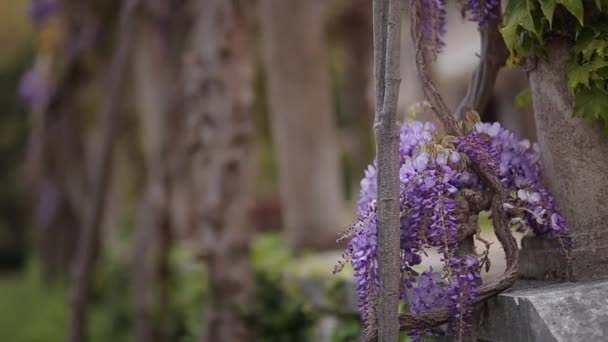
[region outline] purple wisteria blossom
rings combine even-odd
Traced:
[[[424,152],[413,158],[407,159],[402,166],[400,172],[401,185],[403,193],[403,200],[411,209],[411,213],[408,217],[407,226],[411,227],[411,235],[406,238],[418,240],[421,246],[429,246],[439,247],[442,252],[447,251],[456,244],[457,226],[455,211],[456,205],[453,196],[458,192],[458,188],[454,185],[458,183],[457,173],[448,163],[449,158],[443,154],[433,157]]]
[[[429,52],[428,56],[435,60],[445,45],[443,37],[446,35],[446,6],[447,0],[421,0],[420,15],[420,20],[423,48]],[[477,22],[480,27],[485,26],[488,22],[498,20],[497,16],[493,11],[501,5],[498,0],[464,0],[464,8],[469,14],[471,20]]]
[[[428,312],[440,308],[446,307],[448,303],[449,290],[442,278],[442,273],[434,272],[432,268],[428,271],[426,271],[421,274],[418,280],[417,286],[412,292],[412,298],[410,302],[410,311],[415,314]],[[436,337],[440,333],[430,329],[413,329],[408,334],[414,342],[421,341],[426,337]]]
[[[31,0],[28,9],[28,15],[33,23],[37,25],[42,25],[47,22],[49,18],[50,18],[56,13],[58,4],[57,5],[57,0]]]
[[[499,177],[499,156],[493,145],[490,137],[482,135],[481,133],[474,132],[472,133],[458,138],[455,143],[459,151],[465,154],[475,163],[488,172]]]
[[[435,126],[429,123],[412,122],[403,124],[400,133],[400,194],[401,228],[400,232],[402,299],[409,301],[412,314],[440,308],[448,308],[452,317],[451,327],[461,332],[466,328],[481,280],[480,269],[481,262],[474,256],[457,257],[458,227],[456,197],[464,189],[479,191],[488,190],[475,174],[467,160],[490,172],[500,179],[510,196],[503,205],[509,214],[512,224],[522,229],[528,229],[536,234],[558,239],[567,250],[571,245],[566,223],[554,199],[540,184],[539,152],[537,146],[517,139],[514,134],[497,124],[478,123],[470,133],[455,140],[436,136]],[[357,219],[343,236],[350,239],[345,256],[353,266],[359,301],[359,308],[365,327],[373,322],[379,288],[376,208],[377,192],[376,184],[377,180],[375,161],[365,172],[365,176],[362,180]],[[423,254],[431,248],[438,250],[442,255],[444,265],[442,274],[430,270],[420,274],[413,268],[421,263]],[[412,338],[416,340],[435,335],[436,330],[411,331]],[[411,288],[411,297],[406,296]]]
[[[361,185],[360,195],[358,203],[358,212],[361,213],[365,212],[368,208],[369,204],[377,197],[377,185],[376,181],[377,177],[376,166],[376,161],[374,161],[373,164],[368,166],[364,173],[364,177],[361,181],[360,185]]]
[[[445,45],[443,38],[446,32],[446,0],[422,0],[422,2],[420,17],[422,28],[422,37],[425,48],[430,52],[430,56],[435,59]]]
[[[24,75],[19,83],[17,91],[20,98],[33,110],[38,111],[44,109],[51,97],[52,93],[52,86],[46,75],[46,67],[45,63],[40,63],[43,61],[37,61]]]
[[[491,142],[493,148],[499,156],[499,175],[507,189],[512,190],[529,184],[534,185],[539,184],[540,180],[540,168],[539,164],[540,152],[537,144],[532,144],[527,140],[518,140],[514,133],[504,128],[498,123],[479,123],[475,125],[475,132],[486,135]]]
[[[474,302],[477,296],[477,289],[478,285],[481,280],[481,276],[480,272],[481,264],[477,258],[468,255],[461,258],[452,258],[449,262],[449,269],[452,274],[448,287],[448,307],[453,318],[450,327],[460,333],[467,329],[469,320],[472,313]]]
[[[402,124],[400,131],[400,138],[399,151],[403,162],[407,157],[412,157],[415,149],[424,143],[431,142],[433,138],[433,133],[435,132],[436,128],[434,124],[430,122],[423,123],[418,121],[415,121],[409,124]]]
[[[376,211],[376,203],[374,199],[369,205],[366,212],[359,213],[357,222],[355,223],[357,231],[348,244],[348,251],[351,257],[351,261],[354,271],[354,275],[358,296],[358,307],[361,314],[362,322],[367,326],[374,312],[374,302],[378,295],[379,277],[378,278],[377,243],[377,224],[375,215]]]
[[[483,26],[487,24],[488,21],[497,20],[497,15],[492,12],[499,4],[499,0],[465,0],[465,4],[471,16],[471,20],[477,22],[479,26]]]
[[[566,235],[570,232],[566,222],[552,196],[541,185],[541,176],[539,160],[540,152],[537,144],[531,144],[526,140],[518,140],[514,133],[502,127],[497,123],[477,123],[474,134],[482,134],[491,139],[492,147],[499,156],[498,175],[506,189],[512,194],[504,207],[512,214],[512,222],[521,232],[529,227],[534,234],[545,236],[550,239],[558,237],[567,249],[571,246],[571,239]]]
[[[443,281],[441,273],[435,272],[434,273],[431,267],[430,271],[426,271],[421,274],[418,280],[417,287],[412,291],[413,295],[413,298],[410,302],[410,309],[412,313],[423,313],[445,306],[447,302],[447,289]]]

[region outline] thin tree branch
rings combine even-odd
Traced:
[[[448,134],[453,135],[462,135],[462,129],[457,119],[452,114],[436,87],[429,74],[424,54],[423,37],[419,15],[421,10],[420,5],[420,1],[412,0],[410,3],[410,16],[411,34],[416,47],[416,51],[415,58],[419,76],[423,86],[423,92],[430,104],[437,117],[443,124]]]
[[[501,21],[501,11],[500,0],[492,10],[497,19],[489,21],[484,27],[480,28],[481,42],[481,52],[480,61],[473,75],[468,87],[467,92],[456,110],[456,114],[461,120],[467,112],[472,110],[481,111],[485,108],[492,94],[498,73],[505,64],[508,56],[508,51],[501,35],[498,29]]]
[[[379,298],[376,309],[379,340],[386,342],[397,342],[399,337],[398,310],[400,274],[399,257],[400,252],[399,187],[399,129],[397,123],[397,106],[400,82],[400,58],[401,0],[373,0],[374,18],[374,55],[376,83],[376,109],[374,126],[378,165],[378,176],[377,180],[378,194],[378,258],[380,286]]]
[[[374,52],[373,56],[374,60],[374,75],[375,79],[376,101],[375,107],[376,109],[376,114],[382,111],[382,109],[384,102],[386,59],[386,51],[387,29],[386,24],[388,12],[387,0],[373,0],[372,4],[373,8],[373,46]]]
[[[473,165],[474,171],[482,180],[492,193],[491,209],[495,233],[504,250],[507,264],[505,272],[494,280],[480,286],[478,290],[478,294],[475,304],[483,301],[511,287],[517,278],[519,266],[519,250],[515,239],[509,229],[508,218],[502,204],[506,202],[507,194],[500,180],[494,175],[484,170],[477,165]],[[444,102],[427,73],[425,63],[422,55],[421,30],[417,17],[419,1],[411,1],[412,33],[417,45],[416,60],[426,95],[434,109],[437,116],[446,128],[449,134],[462,135],[463,131],[457,119],[451,115]],[[451,318],[447,309],[439,309],[423,314],[404,314],[399,317],[400,328],[403,330],[410,329],[428,328],[446,323]]]
[[[455,114],[457,118],[463,119],[466,113],[473,110],[479,112],[484,110],[493,93],[495,83],[499,70],[505,63],[508,56],[508,51],[504,42],[498,29],[500,24],[502,15],[501,11],[500,0],[497,0],[497,4],[492,9],[495,19],[487,22],[484,26],[480,28],[481,44],[480,60],[468,86],[467,92],[456,110]],[[458,254],[476,254],[473,234],[463,239],[458,246]],[[467,340],[476,340],[474,328],[469,330]],[[473,321],[480,319],[478,310],[474,310]],[[477,234],[477,240],[483,241]],[[486,243],[486,249],[490,245]]]
[[[108,84],[109,90],[102,107],[100,115],[102,119],[101,136],[101,142],[99,147],[98,158],[93,165],[92,174],[91,200],[85,214],[83,228],[80,234],[74,269],[70,295],[70,318],[68,330],[68,342],[79,342],[84,341],[87,328],[88,298],[92,273],[96,254],[99,248],[99,233],[102,217],[105,207],[105,200],[110,179],[111,165],[114,143],[119,123],[122,100],[126,83],[124,78],[127,73],[131,42],[134,29],[134,15],[141,0],[125,0],[121,9],[118,33],[119,42],[110,65]]]

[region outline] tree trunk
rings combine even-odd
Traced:
[[[79,236],[70,290],[70,317],[68,331],[68,342],[80,342],[86,339],[89,300],[91,281],[95,264],[96,256],[100,247],[100,230],[102,217],[105,210],[107,190],[110,183],[114,142],[118,131],[121,106],[126,84],[124,77],[128,69],[129,56],[133,30],[133,21],[135,12],[140,3],[139,0],[126,0],[122,5],[117,35],[119,39],[109,68],[108,83],[109,90],[103,102],[100,113],[101,123],[101,140],[95,153],[95,158],[92,171],[90,199],[87,203],[84,214],[82,230]]]
[[[547,57],[537,61],[536,67],[529,75],[539,142],[541,149],[542,170],[547,187],[554,196],[572,230],[574,244],[572,269],[575,279],[597,278],[608,276],[608,211],[605,206],[608,201],[608,134],[596,124],[592,125],[579,118],[572,117],[572,98],[567,87],[566,70],[570,55],[570,43],[562,39],[554,38],[547,41],[546,45]]]
[[[374,155],[370,126],[373,121],[374,110],[372,97],[370,92],[372,83],[372,12],[368,0],[347,0],[339,15],[334,19],[337,42],[342,48],[342,58],[340,62],[344,64],[343,81],[346,93],[346,110],[349,115],[346,125],[347,140],[345,145],[348,155],[351,178],[358,190],[359,183],[367,166],[371,163]]]
[[[59,37],[48,54],[39,55],[34,68],[42,69],[50,74],[56,73],[52,86],[54,90],[44,108],[37,109],[32,115],[32,127],[29,140],[28,166],[37,208],[35,212],[38,243],[41,252],[42,268],[47,279],[54,280],[67,276],[73,259],[84,207],[88,173],[79,110],[76,105],[79,91],[85,80],[82,70],[83,63],[82,54],[76,54],[65,49],[71,41],[80,38],[80,30],[85,24],[82,19],[87,10],[80,5],[68,1],[56,15],[60,18]]]
[[[278,163],[280,192],[284,206],[285,227],[288,243],[295,251],[307,248],[327,249],[336,247],[335,238],[342,227],[343,197],[337,142],[337,135],[332,108],[328,75],[326,67],[324,36],[324,17],[327,0],[260,0],[260,19],[263,35],[263,49],[268,80],[273,140]]]
[[[378,330],[378,340],[384,342],[399,341],[398,309],[400,288],[400,251],[399,154],[399,128],[397,116],[398,97],[401,80],[400,58],[401,32],[401,0],[373,0],[373,25],[374,65],[376,97],[374,128],[378,169],[377,185],[378,193],[377,225],[378,237],[378,252],[379,296],[376,306]],[[365,341],[370,340],[367,335]]]
[[[187,147],[181,150],[188,153],[179,165],[187,167],[179,172],[180,182],[189,186],[189,201],[191,205],[191,222],[195,230],[198,254],[207,262],[209,282],[209,300],[206,312],[207,320],[202,341],[216,341],[220,342],[247,341],[254,339],[253,328],[242,311],[253,303],[253,277],[250,260],[250,244],[254,227],[248,222],[249,213],[253,203],[254,185],[253,145],[254,133],[253,117],[254,83],[254,66],[248,38],[249,26],[245,16],[244,2],[237,0],[199,0],[189,2],[189,11],[193,19],[187,57],[183,66],[184,95],[183,100],[184,128],[180,131]]]
[[[163,22],[163,19],[176,19],[176,8],[170,8],[172,16],[162,17],[163,1],[149,1],[139,26],[133,66],[136,91],[136,98],[140,119],[146,168],[146,179],[138,211],[134,252],[132,268],[135,306],[135,340],[141,342],[155,342],[168,341],[169,337],[163,329],[166,325],[169,277],[169,253],[173,238],[170,227],[168,201],[168,169],[166,161],[170,149],[168,122],[173,113],[171,109],[175,101],[175,92],[170,90],[176,82],[177,58],[169,51],[171,47],[166,38],[174,38],[170,23]]]
[[[64,94],[59,102],[45,113],[42,137],[44,168],[36,181],[36,194],[38,202],[37,219],[39,237],[38,241],[41,253],[43,272],[48,280],[57,280],[67,276],[74,259],[75,249],[82,217],[80,213],[83,207],[85,189],[86,169],[84,161],[80,132],[80,127],[77,116],[72,105],[73,96],[69,94]],[[70,84],[67,91],[72,92],[74,84]]]

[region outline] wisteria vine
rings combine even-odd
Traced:
[[[518,140],[513,133],[497,124],[481,123],[477,115],[468,115],[471,122],[461,137],[441,136],[433,124],[420,122],[404,123],[401,128],[400,140],[401,272],[402,285],[401,299],[410,303],[409,312],[417,314],[440,308],[448,308],[451,318],[449,326],[460,334],[467,328],[481,280],[481,270],[488,254],[460,256],[457,252],[460,235],[465,223],[459,220],[457,201],[473,193],[481,195],[490,189],[477,177],[472,165],[476,165],[499,179],[509,195],[503,206],[513,227],[552,239],[559,239],[566,252],[572,246],[565,220],[553,198],[540,184],[539,154],[538,147],[525,140]],[[364,326],[370,326],[373,322],[379,285],[377,254],[376,197],[376,168],[374,163],[368,167],[362,180],[357,219],[339,239],[350,239],[341,266],[349,260],[353,266],[359,301],[359,308]],[[422,262],[422,255],[432,248],[438,250],[443,259],[443,271],[435,272],[431,269],[420,274],[413,269]],[[430,328],[419,330],[411,330],[410,335],[415,341],[433,335],[434,331]]]
[[[447,0],[421,0],[421,5],[419,14],[423,36],[423,43],[429,57],[435,59],[445,45],[443,37],[446,32],[446,10]],[[499,0],[462,0],[463,14],[468,13],[470,20],[478,23],[479,27],[483,27],[487,25],[489,21],[497,20],[498,18],[495,13],[495,9],[500,6]]]

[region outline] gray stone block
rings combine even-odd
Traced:
[[[604,281],[568,283],[538,286],[538,283],[529,288],[511,290],[489,300],[481,306],[482,315],[479,332],[479,337],[483,340],[501,342],[545,342],[608,341],[608,279]]]

